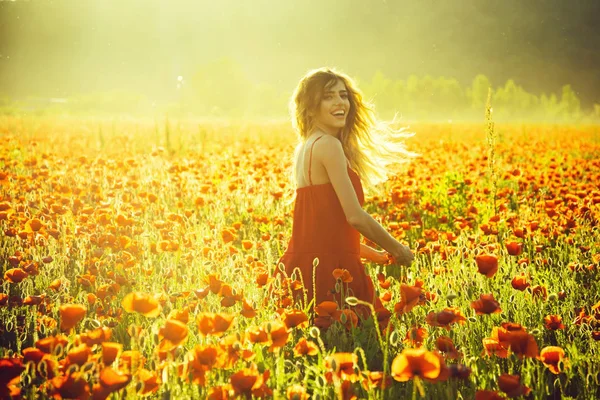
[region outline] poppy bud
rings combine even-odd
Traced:
[[[389,337],[389,341],[392,346],[396,346],[398,342],[399,335],[398,335],[397,331],[394,330],[390,335]]]
[[[39,362],[36,369],[37,369],[37,373],[43,378],[47,378],[48,374],[48,366],[46,362]]]
[[[79,365],[75,363],[71,364],[65,371],[65,376],[69,376],[79,371]]]
[[[358,300],[357,298],[353,296],[350,296],[346,298],[346,303],[351,306],[356,306],[358,304]]]
[[[345,313],[342,313],[340,317],[340,321],[343,325],[344,324],[347,322],[347,317]]]
[[[550,301],[554,301],[558,300],[558,294],[556,293],[552,293],[548,296],[548,300]]]
[[[317,338],[320,336],[320,331],[317,327],[313,326],[314,327],[311,327],[309,332],[310,336],[316,339]]]
[[[318,387],[325,387],[327,384],[324,377],[322,375],[318,375],[315,380],[316,383]]]
[[[335,360],[335,359],[332,358],[330,362],[330,363],[332,370],[336,371],[337,369],[337,364]]]
[[[313,268],[316,268],[319,264],[319,259],[318,257],[314,259],[313,260]]]
[[[83,365],[82,366],[80,370],[83,373],[91,373],[95,367],[96,365],[97,364],[93,361],[89,361],[91,362],[88,362]]]

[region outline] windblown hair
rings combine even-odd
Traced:
[[[354,82],[348,75],[329,68],[319,68],[308,72],[299,82],[290,101],[290,112],[293,126],[298,136],[299,140],[294,156],[292,172],[295,171],[300,149],[315,128],[314,121],[310,114],[316,114],[325,91],[333,86],[339,81],[343,81],[348,93],[350,106],[345,125],[339,138],[345,154],[349,161],[351,166],[359,175],[366,188],[372,188],[388,179],[389,165],[404,162],[418,154],[406,150],[403,139],[415,135],[407,131],[405,127],[398,129],[392,127],[395,121],[385,122],[376,118],[373,105],[365,101],[362,94]]]

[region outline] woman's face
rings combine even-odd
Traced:
[[[315,125],[326,133],[337,136],[341,130],[345,125],[348,113],[350,109],[350,104],[348,92],[343,81],[338,79],[334,85],[325,89],[320,103],[315,116]]]

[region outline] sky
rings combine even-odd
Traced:
[[[359,80],[369,80],[378,69],[391,79],[405,79],[411,74],[453,77],[466,87],[479,72],[488,76],[495,87],[512,79],[532,93],[559,92],[562,85],[570,83],[586,108],[600,102],[600,31],[597,21],[600,12],[600,0],[514,0],[492,1],[472,0],[422,1],[344,0],[252,0],[189,1],[177,0],[58,0],[0,1],[0,98],[29,96],[64,97],[85,93],[114,90],[132,91],[157,100],[176,97],[178,75],[187,79],[208,64],[225,57],[237,63],[250,81],[274,86],[280,91],[291,91],[300,77],[310,69],[323,66],[334,66]]]

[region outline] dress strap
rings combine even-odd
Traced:
[[[309,161],[309,170],[308,172],[309,182],[312,187],[311,173],[312,155],[312,151],[315,143],[321,138],[323,137],[323,135],[314,140],[311,146],[310,156]]]

